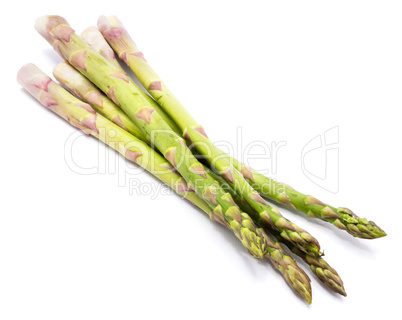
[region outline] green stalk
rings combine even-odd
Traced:
[[[69,122],[74,126],[97,138],[123,155],[127,159],[140,165],[175,191],[205,212],[213,219],[214,215],[208,204],[192,191],[188,189],[184,180],[164,158],[146,144],[113,123],[96,112],[88,105],[74,97],[53,81],[34,65],[29,64],[22,67],[18,74],[18,79],[24,88],[45,106]],[[262,233],[268,245],[268,252],[266,256],[284,276],[286,281],[309,303],[311,303],[311,289],[309,279],[302,269],[297,266],[296,262],[264,233]],[[70,76],[75,74],[68,72],[65,80],[67,83]],[[63,69],[57,67],[58,72]],[[80,83],[74,80],[74,84]]]
[[[143,55],[138,49],[127,33],[120,21],[113,17],[106,18],[102,16],[98,21],[98,25],[102,33],[111,46],[119,56],[130,68],[144,87],[177,123],[183,132],[184,136],[190,140],[216,171],[220,173],[227,181],[233,184],[234,188],[255,211],[252,217],[256,223],[264,228],[268,228],[272,227],[279,231],[284,238],[293,243],[301,250],[312,255],[321,255],[318,242],[314,237],[304,230],[283,217],[276,208],[271,207],[231,164],[227,155],[213,145],[206,135],[201,126],[199,126],[191,116],[148,64]]]
[[[152,96],[155,100],[171,117],[180,128],[183,134],[187,127],[197,126],[197,124],[188,111],[182,106],[180,102],[170,91],[153,69],[150,68],[142,52],[138,50],[134,42],[129,36],[121,22],[114,16],[109,17],[101,16],[98,21],[98,28],[106,40],[122,61],[128,65],[142,85]],[[181,112],[177,113],[178,109]],[[176,105],[181,107],[175,107]]]
[[[212,152],[211,157],[219,157],[219,162],[215,166],[218,171],[233,175],[233,179],[240,185],[236,187],[236,191],[243,187],[242,192],[251,192],[251,188],[244,188],[245,184],[240,178],[240,173],[253,188],[264,196],[279,203],[295,208],[305,213],[309,216],[314,216],[331,223],[337,227],[348,232],[354,236],[368,239],[381,237],[387,235],[375,223],[359,217],[347,208],[336,208],[322,202],[311,196],[303,194],[290,188],[285,184],[279,183],[260,174],[241,163],[210,144],[207,149],[201,152]],[[98,21],[98,27],[106,39],[119,56],[130,68],[144,87],[173,119],[178,125],[186,138],[190,139],[198,149],[208,141],[204,130],[191,116],[147,62],[130,37],[118,18],[101,16]],[[271,210],[264,208],[269,214],[270,218],[274,224],[278,216]],[[299,245],[299,249],[311,253],[311,249],[306,249]],[[282,234],[288,240],[295,242],[289,235]],[[230,163],[235,167],[237,173],[231,168]],[[261,222],[264,227],[267,223]],[[257,222],[260,217],[256,217]]]
[[[92,83],[73,67],[66,62],[61,62],[54,68],[53,73],[54,77],[58,80],[60,84],[66,88],[79,99],[91,105],[94,109],[105,117],[141,140],[149,144],[149,142],[146,137],[142,132],[120,108],[106,96]]]
[[[121,66],[117,60],[115,56],[114,52],[105,40],[99,30],[95,26],[91,26],[82,31],[81,36],[82,40],[92,49],[96,51],[110,62],[117,68],[121,68]]]
[[[303,194],[284,183],[278,182],[259,173],[235,159],[231,157],[230,161],[237,169],[244,173],[243,175],[252,186],[265,197],[304,213],[309,217],[313,218],[317,218],[330,223],[336,227],[347,232],[353,236],[365,239],[374,239],[386,236],[386,233],[372,221],[359,217],[350,209],[343,207],[335,207],[325,203],[310,195]]]
[[[81,37],[84,42],[88,45],[88,47],[96,51],[122,72],[125,73],[121,66],[115,57],[114,51],[112,49],[105,40],[99,30],[95,27],[88,27],[81,33]],[[142,90],[127,76],[130,82],[138,89],[138,93],[155,109],[172,130],[181,135],[180,129],[177,125],[167,113],[146,93]]]
[[[229,193],[224,192],[213,178],[207,174],[201,163],[194,157],[183,139],[175,133],[141,94],[139,89],[128,79],[127,75],[110,63],[98,53],[89,48],[75,33],[64,18],[57,16],[45,16],[37,20],[35,26],[37,30],[66,60],[91,81],[113,101],[120,106],[123,110],[152,143],[177,170],[186,181],[189,188],[195,191],[213,210],[216,219],[233,230],[241,241],[248,246],[250,253],[257,258],[263,258],[267,252],[267,248],[262,229],[256,227],[251,218],[245,213],[241,212]]]

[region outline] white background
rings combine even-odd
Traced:
[[[402,8],[401,1],[156,1],[47,1],[11,2],[2,15],[1,49],[2,77],[1,165],[0,240],[0,319],[157,319],[168,317],[176,319],[265,319],[290,316],[299,319],[332,319],[346,317],[373,319],[389,316],[400,308],[401,254],[399,239],[402,213],[400,208],[401,158]],[[329,291],[307,270],[312,279],[313,303],[309,306],[295,294],[267,261],[258,261],[249,256],[231,233],[174,195],[137,194],[142,191],[121,185],[121,176],[98,165],[99,153],[106,150],[90,137],[80,138],[73,148],[73,156],[80,166],[98,168],[99,173],[89,175],[77,174],[65,162],[65,143],[76,130],[40,105],[20,88],[15,79],[17,71],[24,63],[32,62],[50,75],[55,64],[62,60],[33,29],[35,18],[47,14],[62,14],[78,32],[96,23],[99,14],[112,14],[119,16],[151,64],[207,131],[214,141],[224,140],[236,144],[237,127],[243,128],[243,146],[256,140],[288,143],[278,151],[276,172],[269,175],[334,205],[350,207],[358,214],[373,220],[387,231],[388,237],[372,241],[356,239],[330,225],[281,209],[282,213],[318,238],[330,264],[336,268],[344,281],[348,297],[344,298]],[[301,158],[303,148],[311,139],[334,127],[339,127],[339,163],[326,169],[339,171],[339,191],[333,193],[312,182],[302,171]],[[317,173],[326,168],[322,151],[309,155],[308,169]],[[161,185],[147,173],[136,176],[143,183],[157,188]],[[111,153],[122,173],[130,169],[125,161]],[[271,169],[271,159],[257,165]]]

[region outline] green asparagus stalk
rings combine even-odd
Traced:
[[[149,144],[149,142],[146,137],[142,132],[121,109],[106,96],[93,84],[72,66],[66,62],[61,62],[54,68],[53,73],[54,77],[66,88],[79,99],[91,105],[94,109],[105,117],[141,140]]]
[[[96,51],[113,64],[116,68],[121,68],[121,66],[117,60],[115,56],[114,52],[108,44],[104,39],[103,36],[97,28],[93,26],[91,26],[82,31],[81,36],[82,40],[92,49]]]
[[[113,101],[122,108],[132,121],[136,124],[152,143],[177,170],[186,181],[189,188],[195,191],[213,210],[214,218],[234,230],[240,239],[250,244],[250,253],[258,258],[263,258],[267,252],[267,248],[262,229],[255,226],[248,214],[241,212],[229,193],[225,192],[213,178],[207,174],[201,163],[194,157],[183,139],[175,133],[139,92],[139,89],[130,82],[127,75],[110,63],[98,53],[88,47],[75,33],[65,19],[59,16],[45,16],[37,20],[35,26],[37,30],[66,60],[104,92]]]
[[[337,208],[331,205],[325,203],[310,195],[304,194],[294,189],[285,183],[281,183],[267,177],[248,167],[236,159],[230,158],[232,164],[244,173],[244,176],[250,184],[264,196],[277,202],[288,206],[304,213],[309,217],[316,218],[326,221],[356,237],[366,239],[374,239],[386,236],[386,233],[372,221],[359,217],[350,209],[342,207]]]
[[[259,194],[244,178],[242,174],[233,167],[228,158],[223,152],[215,147],[208,138],[202,128],[193,120],[191,116],[148,64],[143,55],[138,49],[127,33],[120,21],[113,17],[107,18],[103,16],[98,20],[98,26],[105,38],[123,61],[129,66],[143,86],[147,89],[154,98],[167,112],[175,121],[184,133],[184,136],[191,140],[194,144],[199,152],[204,156],[214,169],[218,172],[228,181],[233,184],[234,188],[255,211],[252,217],[256,223],[265,228],[275,227],[281,234],[285,238],[293,243],[301,250],[312,255],[321,255],[318,242],[314,237],[304,230],[283,217],[276,208],[271,207]]]
[[[286,251],[278,242],[274,242],[266,233],[264,235],[268,244],[269,252],[266,256],[276,268],[278,270],[282,273],[287,283],[297,292],[310,304],[311,302],[311,287],[307,285],[311,284],[310,283],[310,279],[304,271],[298,266],[296,262]],[[304,255],[309,256],[308,255],[303,252]],[[318,257],[310,257],[313,259]]]
[[[228,167],[228,161],[236,168],[253,188],[264,196],[277,202],[297,209],[305,213],[309,216],[314,216],[331,223],[341,229],[345,230],[354,236],[362,238],[377,238],[386,235],[375,223],[359,217],[347,208],[336,208],[326,204],[309,195],[305,195],[290,188],[285,184],[281,184],[258,173],[214,147],[214,156],[221,156],[219,161],[222,165],[221,169]],[[183,132],[185,137],[189,138],[197,147],[204,144],[207,140],[204,129],[197,123],[151,67],[130,37],[122,24],[117,18],[101,16],[98,21],[98,26],[103,35],[119,56],[130,68],[142,84],[162,107],[173,119],[179,126]],[[231,174],[235,173],[231,169]],[[239,179],[238,177],[232,179]]]
[[[148,171],[170,187],[180,195],[185,198],[213,218],[213,213],[207,203],[190,190],[181,176],[175,173],[169,162],[143,142],[128,133],[124,130],[94,111],[90,106],[74,97],[53,81],[34,65],[29,64],[22,67],[18,74],[18,79],[22,86],[44,105],[75,126],[110,146],[120,153],[129,160],[141,165]],[[303,270],[299,268],[294,260],[276,244],[264,232],[263,234],[269,248],[266,256],[284,276],[286,281],[309,303],[311,303],[311,290],[309,278],[305,274]],[[64,82],[68,82],[69,75],[75,76],[74,73],[68,73]],[[247,241],[242,241],[246,248],[250,246]],[[57,67],[58,73],[63,69],[58,67],[67,63],[62,63]],[[114,116],[109,113],[108,115],[112,120]]]
[[[96,51],[111,63],[118,69],[125,73],[121,66],[115,57],[114,51],[112,49],[105,40],[99,30],[95,27],[88,27],[81,33],[81,37],[84,42],[88,45],[88,47]],[[137,87],[139,94],[150,104],[168,124],[172,130],[179,134],[180,134],[180,129],[177,125],[163,109],[146,93],[142,90],[127,76],[127,77],[132,84]]]

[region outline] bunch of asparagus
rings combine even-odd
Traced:
[[[270,205],[266,199],[280,203],[298,210],[310,217],[316,217],[330,223],[356,237],[368,239],[378,238],[387,235],[375,223],[359,217],[347,208],[332,206],[258,173],[214,146],[202,126],[198,124],[151,67],[122,24],[116,17],[99,17],[98,28],[88,27],[79,37],[64,18],[57,16],[45,16],[36,20],[35,28],[65,60],[54,68],[53,75],[61,85],[56,83],[33,64],[23,65],[18,74],[18,80],[23,87],[45,106],[84,132],[93,136],[113,148],[129,160],[144,168],[207,214],[211,219],[220,223],[231,230],[251,255],[259,259],[266,258],[280,271],[287,283],[309,303],[311,303],[311,292],[310,279],[285,248],[301,258],[318,278],[333,291],[346,296],[343,283],[337,272],[324,260],[318,241],[309,233],[286,218],[274,207]],[[115,54],[129,67],[147,92],[142,91],[126,74],[117,60]]]

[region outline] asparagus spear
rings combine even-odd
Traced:
[[[160,155],[143,142],[133,136],[95,112],[90,106],[75,98],[54,82],[45,74],[35,66],[30,63],[21,68],[18,74],[18,79],[22,86],[44,105],[86,133],[90,134],[115,149],[128,159],[142,166],[148,171],[170,187],[175,191],[205,212],[213,219],[213,213],[207,203],[190,190],[181,176],[173,172],[173,167]],[[287,253],[270,239],[268,235],[263,234],[268,246],[268,252],[266,256],[284,276],[286,281],[311,304],[311,293],[310,280],[304,272]],[[253,250],[247,240],[241,240],[248,250]],[[69,77],[74,73],[68,73],[65,82],[69,81]],[[58,68],[58,73],[62,70]],[[109,117],[113,118],[109,112]]]
[[[309,216],[314,216],[331,223],[337,227],[344,230],[357,237],[370,239],[385,236],[385,232],[373,222],[357,216],[350,209],[333,207],[322,202],[311,196],[303,194],[290,188],[285,184],[279,183],[256,172],[215,147],[214,153],[229,161],[219,160],[226,166],[230,162],[243,176],[252,187],[264,196],[277,202],[297,209]],[[192,117],[149,65],[130,37],[122,24],[117,18],[101,16],[98,21],[98,26],[103,35],[119,56],[132,70],[142,84],[179,126],[185,135],[193,141],[197,146],[202,145],[207,141],[205,131]]]
[[[233,167],[228,158],[222,151],[215,147],[207,137],[203,129],[193,120],[191,116],[185,109],[148,64],[143,56],[129,36],[120,21],[113,17],[107,18],[103,16],[98,20],[98,25],[100,30],[106,39],[122,60],[127,63],[141,83],[176,122],[182,130],[185,136],[193,142],[199,152],[204,156],[214,169],[218,172],[228,181],[233,184],[234,188],[254,210],[252,217],[258,224],[264,228],[276,228],[281,234],[285,238],[293,243],[301,250],[312,255],[321,255],[318,242],[314,237],[304,230],[283,217],[276,208],[271,207],[259,194],[244,178],[242,174]]]
[[[264,196],[279,203],[284,204],[294,209],[296,209],[304,213],[309,217],[316,218],[326,221],[356,237],[366,239],[374,239],[386,236],[386,233],[372,221],[359,217],[350,209],[342,207],[337,208],[331,205],[324,203],[313,196],[304,194],[296,190],[284,183],[278,182],[265,176],[250,168],[234,158],[230,158],[232,164],[241,171],[245,173],[244,176],[250,184]]]
[[[304,298],[309,305],[311,302],[311,292],[310,279],[304,271],[298,266],[296,262],[283,248],[278,242],[274,242],[265,232],[264,236],[267,243],[268,252],[265,257],[268,258],[277,270],[281,272],[289,286],[290,286]]]
[[[136,124],[152,143],[177,170],[187,182],[188,187],[196,192],[213,209],[214,217],[222,223],[234,230],[239,238],[252,244],[250,253],[258,258],[263,258],[267,250],[262,228],[257,228],[248,214],[241,212],[229,193],[225,192],[213,178],[207,174],[201,163],[194,157],[183,139],[173,131],[143,96],[139,93],[139,89],[130,82],[126,74],[109,62],[98,53],[90,49],[75,33],[65,19],[59,16],[45,16],[37,20],[35,26],[37,30],[65,59],[90,80],[113,101],[122,108],[132,121]]]
[[[118,68],[122,68],[121,67],[115,56],[114,52],[105,40],[99,30],[95,26],[91,26],[82,31],[81,36],[82,40],[92,49],[98,52],[109,61]]]
[[[121,72],[125,73],[121,66],[115,57],[114,52],[105,40],[99,30],[95,27],[88,27],[81,33],[81,37],[84,42],[88,45],[88,47],[96,51],[100,54],[117,68],[121,70]],[[180,134],[180,130],[176,123],[166,113],[148,94],[138,88],[136,84],[128,77],[127,77],[132,84],[137,87],[141,96],[151,105],[168,124],[175,132]]]

